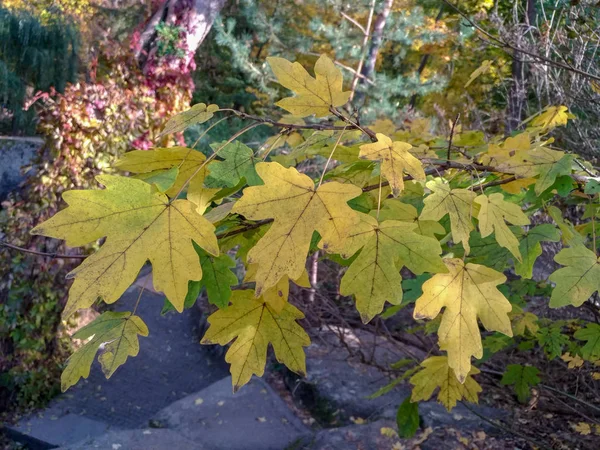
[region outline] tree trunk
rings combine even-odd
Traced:
[[[383,34],[390,11],[393,4],[393,0],[385,0],[382,10],[377,16],[373,25],[373,30],[371,44],[362,70],[362,74],[367,80],[371,77],[375,71],[375,67],[378,54],[383,41]],[[364,77],[361,82],[365,83]]]
[[[156,61],[158,38],[156,27],[162,23],[179,27],[183,30],[179,46],[184,52],[184,56],[174,59],[173,63],[174,69],[186,72],[194,69],[194,55],[197,49],[206,37],[212,26],[216,17],[224,6],[225,0],[165,0],[160,6],[140,34],[134,45],[136,57],[145,73],[152,71],[152,67]]]

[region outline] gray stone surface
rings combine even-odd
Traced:
[[[248,450],[282,450],[310,439],[312,434],[292,412],[270,386],[261,379],[255,378],[236,393],[232,392],[231,378],[226,378],[195,394],[178,401],[158,413],[155,418],[155,424],[174,430],[194,442],[202,443],[207,449]]]
[[[99,437],[89,439],[85,439],[75,444],[60,448],[57,450],[88,450],[92,449],[105,450],[203,450],[206,448],[199,443],[190,441],[175,431],[162,429],[136,429],[134,430],[113,431]]]
[[[303,450],[392,450],[394,445],[402,443],[397,436],[389,436],[381,432],[381,428],[388,428],[395,431],[396,426],[393,421],[380,420],[375,422],[359,425],[352,425],[344,427],[322,430],[317,433],[313,441],[302,447]],[[398,446],[396,448],[408,448]]]
[[[351,416],[365,418],[381,416],[386,409],[397,407],[411,391],[407,386],[400,386],[389,393],[374,399],[367,397],[389,383],[389,378],[375,366],[386,367],[401,359],[409,357],[409,354],[380,337],[376,338],[373,334],[363,331],[355,333],[345,330],[327,331],[323,330],[307,350],[307,379],[298,381],[298,387],[290,387],[301,396],[307,385],[310,385],[319,399],[331,405],[330,409],[337,410],[343,424]],[[338,332],[343,333],[345,344],[340,343]],[[367,361],[372,360],[374,365],[362,363],[363,359]],[[413,355],[415,350],[411,348]],[[350,352],[346,346],[350,347]]]
[[[24,178],[21,167],[30,164],[34,159],[44,142],[41,138],[31,138],[9,137],[0,136],[0,201],[11,191],[17,188],[19,184]]]
[[[78,415],[74,414],[67,414],[61,417],[53,415],[40,414],[39,416],[33,416],[24,421],[20,422],[20,426],[14,429],[26,437],[39,441],[49,443],[55,446],[63,445],[104,434],[112,428],[107,424]],[[27,439],[23,441],[27,445],[31,439]]]
[[[75,432],[76,424],[62,420],[65,416],[74,415],[100,422],[108,426],[123,429],[145,427],[152,416],[166,406],[227,376],[229,368],[223,360],[215,360],[199,342],[197,332],[199,312],[193,307],[180,314],[173,312],[160,316],[165,297],[145,289],[136,313],[142,317],[149,329],[149,337],[140,337],[140,351],[138,357],[130,358],[108,381],[103,375],[97,360],[93,363],[89,379],[83,380],[53,401],[48,408],[32,417],[24,418],[13,429],[20,433],[37,435],[39,430],[54,426],[57,434],[70,435]],[[137,300],[140,287],[132,286],[115,305],[116,310],[132,310]],[[54,445],[59,443],[47,440]]]

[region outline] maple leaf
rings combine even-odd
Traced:
[[[530,396],[530,388],[539,384],[540,383],[539,370],[535,367],[519,365],[520,364],[509,364],[500,382],[504,385],[513,385],[519,402],[524,403],[527,401]]]
[[[400,304],[402,300],[401,277],[399,273],[402,266],[406,266],[415,274],[426,272],[443,272],[448,271],[440,258],[441,248],[438,240],[415,233],[416,224],[397,221],[386,221],[380,224],[375,218],[365,214],[360,214],[361,221],[348,236],[343,247],[323,241],[323,247],[331,252],[340,253],[345,257],[350,256],[362,247],[362,250],[341,279],[340,290],[341,295],[355,295],[357,308],[361,315],[362,320],[366,323],[382,311],[386,301],[395,304]]]
[[[540,242],[544,241],[549,242],[558,242],[560,239],[560,233],[558,229],[551,224],[541,224],[529,230],[525,238],[520,241],[519,248],[522,257],[522,261],[515,264],[515,273],[524,278],[532,278],[533,274],[533,267],[536,260],[542,253],[542,248]]]
[[[196,250],[199,256],[203,273],[201,281],[201,285],[205,287],[208,299],[210,303],[220,308],[227,308],[232,291],[230,288],[238,283],[238,277],[229,269],[236,267],[236,263],[226,254],[222,254],[218,256],[212,256],[196,246]]]
[[[569,338],[562,333],[560,324],[553,324],[550,326],[542,328],[538,331],[537,336],[536,335],[539,344],[544,350],[548,359],[552,360],[562,354],[562,348],[569,343]]]
[[[554,258],[555,261],[565,267],[559,269],[550,275],[549,280],[556,284],[551,296],[550,303],[550,307],[559,307],[567,305],[581,306],[587,300],[597,291],[600,289],[600,263],[596,254],[582,245],[578,245],[561,250]]]
[[[282,58],[268,56],[267,60],[279,83],[286,88],[291,90],[297,95],[280,100],[276,104],[296,116],[305,117],[314,114],[318,117],[327,116],[330,112],[330,107],[336,107],[344,105],[349,99],[350,91],[342,92],[343,77],[341,72],[327,56],[321,55],[314,66],[315,78],[311,77],[299,62],[292,63]]]
[[[104,375],[108,378],[123,364],[129,356],[137,356],[139,349],[138,336],[148,336],[148,328],[140,317],[133,315],[129,312],[116,312],[108,311],[99,316],[95,320],[79,330],[72,337],[83,340],[91,338],[68,359],[67,365],[61,376],[61,388],[63,392],[77,383],[80,378],[87,378],[95,356],[101,344],[108,343],[99,358]]]
[[[586,341],[586,344],[581,349],[581,353],[584,359],[592,361],[600,359],[600,325],[593,323],[588,323],[586,327],[578,330],[573,334],[576,339]]]
[[[103,175],[96,180],[107,188],[102,190],[76,190],[65,192],[63,198],[69,206],[47,221],[34,228],[30,233],[64,239],[69,246],[82,246],[106,236],[106,241],[98,251],[84,260],[85,261],[67,276],[75,280],[69,291],[69,298],[63,314],[66,318],[78,309],[89,307],[100,297],[107,303],[114,303],[135,280],[141,267],[149,260],[153,267],[153,282],[156,290],[164,292],[178,311],[182,311],[190,280],[201,280],[202,270],[192,241],[211,254],[218,255],[219,251],[213,225],[195,211],[195,205],[187,200],[176,200],[170,203],[166,195],[155,191],[151,185],[139,180],[117,176]]]
[[[545,131],[558,126],[566,125],[569,119],[576,118],[573,114],[569,113],[567,106],[548,106],[542,113],[532,119],[530,124],[534,127],[539,127]]]
[[[581,367],[584,363],[584,361],[579,355],[571,356],[570,352],[568,352],[561,356],[562,360],[568,363],[568,369],[574,369],[578,367]]]
[[[211,119],[215,112],[219,110],[219,106],[215,104],[207,105],[203,103],[198,103],[189,109],[174,116],[169,119],[159,137],[169,134],[180,132],[193,125],[203,123]]]
[[[396,199],[387,199],[383,202],[383,206],[379,213],[379,220],[382,222],[388,220],[398,220],[404,222],[414,223],[417,225],[414,231],[425,236],[434,237],[436,235],[444,235],[446,232],[443,226],[439,222],[430,220],[422,220],[420,219],[416,208],[412,205],[400,201]],[[373,211],[370,215],[376,215],[377,211]]]
[[[218,155],[223,158],[223,161],[215,161],[210,164],[210,174],[207,178],[206,185],[211,188],[218,187],[234,187],[244,178],[248,185],[256,185],[262,183],[256,172],[255,165],[257,160],[252,149],[239,141],[236,141],[226,144],[226,141],[222,143],[214,143],[209,146],[215,151],[219,150]]]
[[[483,349],[477,320],[478,316],[487,331],[497,331],[512,337],[512,330],[508,314],[512,308],[511,304],[495,286],[505,282],[506,278],[503,274],[485,266],[470,263],[465,265],[461,259],[443,259],[450,271],[446,274],[436,274],[422,285],[423,295],[416,301],[414,315],[416,319],[428,318],[433,320],[439,313],[445,307],[438,333],[440,348],[447,351],[449,364],[455,371],[460,382],[464,381],[471,367],[471,356],[478,358],[483,357]]]
[[[451,189],[450,186],[439,179],[426,182],[426,186],[433,192],[424,199],[424,207],[420,216],[420,220],[431,220],[438,221],[448,214],[450,218],[451,231],[455,243],[462,242],[466,254],[470,252],[469,239],[469,233],[474,229],[472,221],[473,211],[473,202],[477,195],[472,191],[465,189]]]
[[[507,173],[513,173],[518,176],[524,178],[530,178],[537,177],[535,188],[535,193],[539,195],[553,184],[558,176],[570,174],[574,155],[568,155],[561,151],[553,150],[540,146],[531,150],[525,151],[517,151],[514,156],[510,158],[498,165],[498,169]]]
[[[241,198],[231,210],[251,220],[274,219],[273,223],[267,232],[248,253],[248,262],[258,264],[256,275],[256,295],[260,296],[263,291],[275,285],[285,275],[294,280],[299,278],[303,271],[313,232],[318,231],[324,240],[331,242],[343,242],[353,226],[359,222],[358,214],[348,206],[347,201],[362,194],[362,190],[356,186],[332,182],[325,183],[316,189],[313,182],[308,176],[301,174],[294,168],[287,169],[277,163],[258,163],[255,168],[265,184],[245,189]]]
[[[248,382],[253,374],[263,376],[268,344],[272,345],[277,359],[291,370],[301,375],[306,373],[304,347],[310,345],[310,338],[296,321],[305,317],[300,311],[287,302],[280,313],[276,313],[270,305],[262,300],[254,298],[254,292],[250,290],[239,290],[232,293],[230,306],[226,309],[219,310],[207,318],[210,326],[202,340],[202,344],[217,344],[224,345],[235,339],[235,341],[227,352],[225,360],[231,364],[232,383],[235,391]]]
[[[188,179],[192,177],[188,186],[187,198],[200,207],[199,213],[202,213],[206,206],[208,200],[213,197],[217,190],[204,187],[204,181],[208,174],[208,169],[205,165],[196,175],[192,176],[206,161],[205,155],[196,150],[184,147],[173,147],[169,148],[159,148],[151,150],[137,150],[126,153],[115,165],[119,169],[140,175],[136,177],[147,180],[153,176],[163,174],[174,168],[178,168],[177,177],[170,187],[163,192],[171,198],[177,195]],[[208,195],[208,199],[204,198]]]
[[[383,175],[389,183],[394,197],[397,197],[404,188],[404,184],[403,177],[405,172],[412,176],[415,180],[424,181],[426,177],[423,168],[422,163],[408,151],[412,148],[412,145],[407,143],[398,141],[394,142],[387,136],[380,133],[376,133],[377,142],[363,145],[360,146],[359,158],[377,161],[381,161],[381,171]]]
[[[511,318],[513,321],[513,332],[515,336],[525,336],[527,329],[531,334],[531,335],[535,336],[539,329],[538,321],[538,317],[533,313],[524,311],[523,309],[516,305],[513,305],[513,308],[511,312]]]
[[[464,88],[466,88],[476,79],[480,76],[488,72],[492,66],[493,62],[494,61],[488,60],[484,60],[480,66],[474,71],[472,73],[470,76],[469,80],[467,82],[464,86]]]
[[[472,403],[478,403],[478,395],[482,390],[481,386],[471,377],[480,373],[477,368],[471,366],[462,383],[459,382],[453,370],[448,364],[448,357],[444,356],[432,356],[423,361],[421,364],[422,369],[410,378],[410,382],[413,386],[411,397],[411,401],[416,402],[420,400],[427,401],[433,394],[436,389],[439,388],[438,401],[444,405],[449,412],[456,406],[457,401],[464,399]]]
[[[504,222],[506,221],[514,225],[524,226],[530,223],[529,219],[522,211],[519,205],[505,201],[503,195],[499,193],[493,193],[488,196],[483,193],[475,198],[474,202],[480,205],[480,209],[478,215],[479,227],[481,236],[485,238],[494,232],[495,238],[499,245],[506,248],[516,257],[518,261],[523,261],[519,249],[519,242],[513,233]]]
[[[276,313],[280,313],[283,309],[288,300],[289,294],[289,284],[290,280],[287,275],[284,275],[276,285],[264,291],[262,295],[263,300],[269,304]],[[243,281],[254,282],[258,266],[255,264],[249,264]],[[293,280],[296,285],[307,288],[311,287],[307,272],[305,269],[299,279]]]

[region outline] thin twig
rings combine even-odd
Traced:
[[[85,255],[71,255],[55,253],[50,253],[37,251],[28,249],[14,245],[4,241],[0,241],[0,246],[21,252],[35,255],[40,256],[52,258],[59,258],[80,259],[84,259],[88,257]]]
[[[455,128],[457,124],[460,119],[460,113],[458,113],[455,119],[452,123],[449,139],[447,151],[447,159],[450,160],[451,154],[452,143],[454,135]]]

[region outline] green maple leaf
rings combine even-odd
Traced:
[[[536,260],[542,253],[542,248],[540,242],[558,242],[560,239],[560,233],[558,229],[551,224],[541,224],[529,230],[525,238],[520,241],[519,248],[523,261],[515,263],[515,273],[524,278],[532,278],[533,274],[533,267]]]
[[[448,272],[440,256],[441,248],[436,239],[415,233],[416,224],[397,221],[386,221],[379,224],[375,218],[365,214],[359,214],[361,221],[352,231],[344,242],[339,246],[324,240],[321,246],[329,252],[340,253],[344,257],[349,257],[362,248],[361,252],[348,269],[341,281],[340,290],[341,295],[355,295],[356,305],[365,324],[382,311],[386,301],[396,305],[402,302],[401,277],[399,273],[402,266],[406,266],[415,274],[426,272]]]
[[[210,173],[205,182],[206,186],[210,188],[223,187],[235,187],[243,177],[248,185],[261,185],[262,181],[256,172],[255,165],[260,159],[255,158],[253,149],[238,141],[227,144],[225,140],[223,143],[214,143],[209,146],[215,151],[221,148],[218,154],[224,160],[212,162],[209,167]]]
[[[203,273],[201,284],[206,289],[209,302],[222,309],[227,307],[232,293],[231,287],[238,283],[238,278],[230,269],[236,266],[236,262],[226,254],[222,254],[217,257],[213,257],[196,246],[195,248],[199,255]]]
[[[136,356],[139,351],[138,335],[148,336],[148,328],[140,317],[133,315],[129,312],[109,312],[104,313],[89,324],[82,328],[73,335],[74,339],[84,340],[90,338],[92,339],[75,352],[69,359],[66,367],[61,376],[61,388],[63,392],[75,384],[81,377],[85,378],[89,376],[91,365],[96,354],[101,344],[108,342],[99,358],[105,377],[110,378],[117,368],[123,364],[129,356]]]
[[[584,359],[592,361],[596,360],[600,358],[600,325],[593,323],[588,323],[586,327],[578,330],[574,333],[574,337],[579,340],[587,341],[585,345],[581,349],[581,353]]]
[[[530,396],[530,388],[539,384],[540,383],[539,372],[537,368],[529,366],[525,366],[517,364],[510,364],[507,368],[501,380],[502,385],[513,385],[515,391],[519,402],[524,403],[527,401]]]
[[[553,326],[541,328],[537,334],[538,343],[543,347],[547,356],[550,360],[554,359],[562,354],[562,349],[569,341],[568,337],[562,334],[560,325],[553,325]]]
[[[549,280],[557,284],[551,295],[550,304],[551,307],[558,307],[571,304],[575,306],[580,306],[596,292],[600,289],[600,262],[596,254],[582,245],[577,245],[562,250],[555,256],[554,260],[558,263],[566,267],[559,269],[550,275]]]

